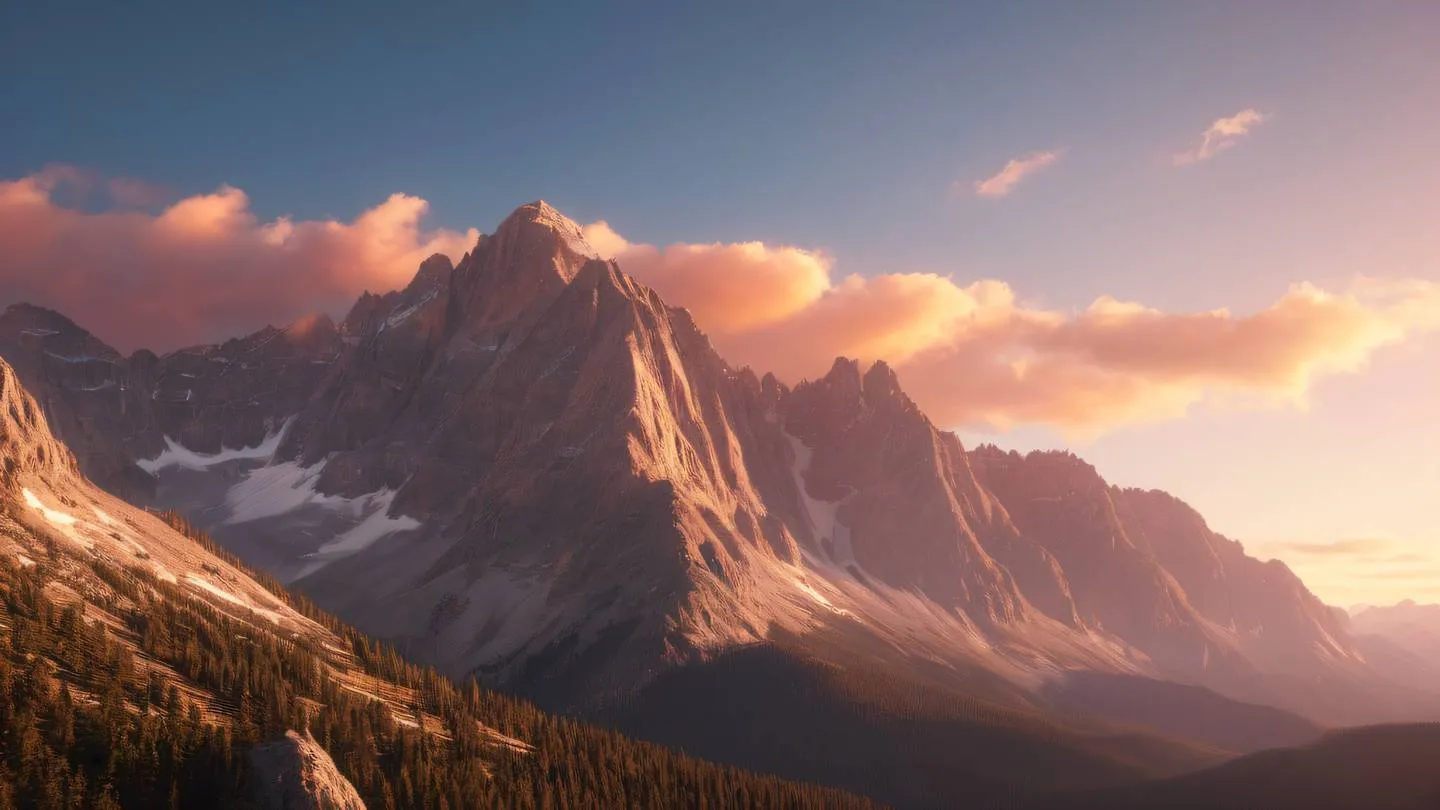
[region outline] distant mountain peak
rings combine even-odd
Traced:
[[[873,401],[906,396],[901,387],[897,375],[891,367],[883,361],[876,361],[866,372],[863,379],[863,385],[867,398]]]
[[[283,331],[290,337],[296,339],[304,339],[318,333],[330,333],[336,330],[336,325],[330,316],[321,312],[312,312],[298,318],[285,327]]]
[[[841,356],[837,356],[832,364],[831,368],[825,376],[825,380],[833,383],[842,382],[858,384],[860,380],[860,365],[858,360]]]
[[[455,265],[449,257],[441,253],[435,253],[426,259],[421,265],[410,285],[413,289],[417,285],[432,287],[447,286]]]

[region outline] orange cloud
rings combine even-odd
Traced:
[[[771,247],[758,242],[730,244],[679,244],[660,249],[650,245],[629,243],[603,221],[582,227],[585,238],[602,256],[619,259],[626,270],[647,283],[668,301],[685,303],[699,321],[713,329],[730,332],[750,329],[789,318],[818,300],[830,288],[830,259],[820,254],[791,247]]]
[[[123,350],[145,347],[160,349],[229,337],[267,323],[284,324],[315,309],[341,315],[363,290],[387,291],[405,285],[425,258],[438,252],[457,258],[476,243],[478,232],[424,231],[419,227],[428,205],[423,199],[397,193],[348,223],[332,220],[260,222],[250,210],[247,194],[231,186],[176,201],[158,214],[126,209],[92,213],[62,204],[57,194],[84,196],[102,186],[121,206],[153,206],[163,197],[154,187],[134,182],[100,182],[92,173],[59,165],[23,179],[0,182],[0,286],[7,302],[24,301],[55,307]]]
[[[1010,160],[995,174],[983,180],[975,182],[974,186],[976,195],[983,197],[1005,197],[1025,178],[1050,166],[1057,162],[1062,154],[1059,149],[1033,152]]]
[[[1198,403],[1271,405],[1302,402],[1313,382],[1323,376],[1358,371],[1375,350],[1440,327],[1440,285],[1427,281],[1359,279],[1344,292],[1327,292],[1307,283],[1294,285],[1270,307],[1246,316],[1228,312],[1168,313],[1104,296],[1079,313],[1023,307],[1007,283],[992,280],[963,285],[941,275],[914,273],[830,279],[831,263],[808,251],[759,245],[676,245],[662,249],[627,242],[602,222],[585,228],[591,244],[675,304],[689,308],[729,361],[771,371],[790,382],[823,374],[837,355],[890,362],[908,390],[935,421],[945,426],[1043,423],[1084,434],[1123,423],[1180,417]]]
[[[1256,125],[1265,121],[1270,117],[1252,108],[1247,108],[1229,117],[1221,118],[1212,123],[1202,135],[1199,144],[1192,149],[1175,155],[1172,161],[1178,166],[1188,165],[1209,159],[1219,152],[1232,147]]]

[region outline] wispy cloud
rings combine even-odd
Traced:
[[[1374,571],[1360,572],[1352,575],[1370,579],[1393,580],[1415,580],[1429,582],[1440,582],[1440,569],[1434,568],[1425,569],[1415,568],[1403,568]]]
[[[1391,541],[1380,538],[1354,538],[1325,542],[1289,542],[1273,544],[1272,548],[1277,552],[1301,555],[1325,557],[1340,556],[1363,556],[1376,554],[1385,551],[1393,545]]]
[[[982,197],[1003,197],[1009,195],[1018,184],[1027,177],[1054,164],[1061,158],[1063,150],[1058,149],[1032,152],[1009,160],[996,174],[974,183],[975,195]]]
[[[1252,108],[1247,108],[1231,116],[1218,119],[1209,126],[1202,135],[1199,143],[1195,148],[1173,155],[1173,163],[1179,167],[1205,161],[1222,151],[1232,147],[1255,126],[1269,119],[1270,116]]]

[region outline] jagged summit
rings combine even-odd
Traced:
[[[497,330],[515,333],[508,327],[527,313],[535,314],[553,301],[587,263],[598,259],[596,252],[585,239],[579,226],[541,200],[518,207],[498,226],[493,235],[482,238],[475,249],[459,263],[451,277],[451,288],[460,331],[479,345],[487,345],[497,339]]]
[[[319,333],[330,333],[336,331],[337,327],[334,321],[329,315],[322,312],[312,312],[301,316],[293,321],[281,330],[292,339],[304,339]]]
[[[450,277],[454,269],[453,261],[446,255],[441,253],[435,253],[426,259],[421,265],[409,286],[412,290],[418,286],[435,287],[448,285]]]
[[[547,241],[545,231],[577,257],[590,258],[599,258],[598,254],[585,238],[579,225],[543,200],[537,200],[518,207],[499,225],[495,233],[495,238],[517,238],[516,234],[528,234],[527,238]]]
[[[502,229],[505,222],[517,219],[549,223],[574,223],[546,201],[538,199],[518,206],[502,223]]]

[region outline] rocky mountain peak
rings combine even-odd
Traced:
[[[861,389],[861,375],[859,362],[854,359],[838,356],[833,362],[831,368],[821,380],[825,384],[843,391],[853,391],[858,393]]]
[[[874,363],[866,373],[864,379],[864,388],[868,397],[888,397],[903,393],[900,389],[898,378],[893,369],[882,360]]]
[[[22,302],[8,306],[0,317],[0,334],[8,340],[32,350],[39,351],[41,347],[64,357],[92,356],[98,359],[112,360],[120,358],[120,353],[61,313],[41,306]]]
[[[498,227],[493,238],[498,241],[508,241],[526,250],[562,250],[568,254],[570,272],[566,274],[567,279],[572,278],[578,266],[575,260],[598,258],[598,254],[585,238],[579,225],[542,200],[525,204],[514,210]]]
[[[319,340],[329,340],[339,331],[334,321],[329,315],[319,312],[312,312],[294,320],[282,330],[288,340],[292,342]]]
[[[496,331],[508,331],[522,316],[542,311],[574,279],[584,265],[599,258],[577,224],[543,201],[537,201],[519,207],[500,224],[493,235],[482,239],[474,251],[466,256],[452,275],[452,290],[468,336],[483,343],[496,337]]]
[[[425,260],[408,286],[406,291],[421,288],[430,289],[448,287],[451,275],[454,270],[454,265],[449,257],[437,252]]]

